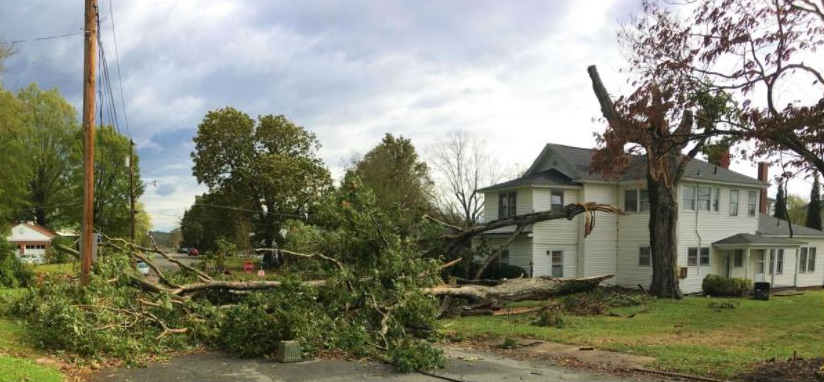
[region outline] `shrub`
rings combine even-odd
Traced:
[[[559,307],[551,305],[539,313],[538,317],[534,324],[535,325],[543,327],[547,327],[564,328],[566,325],[566,319],[563,314]]]
[[[518,278],[528,276],[527,272],[523,268],[518,266],[505,264],[501,265],[493,264],[488,267],[482,274],[481,278],[494,280]]]
[[[711,296],[739,297],[751,289],[752,285],[751,280],[740,278],[729,278],[717,275],[707,275],[703,280],[702,285],[702,289],[705,294]]]
[[[5,287],[12,288],[29,286],[32,282],[34,278],[34,273],[30,267],[22,263],[10,250],[6,250],[3,245],[0,245],[0,287]]]
[[[433,346],[427,341],[406,339],[390,349],[389,354],[390,362],[397,367],[398,371],[406,373],[421,370],[429,370],[443,367],[445,363],[445,358],[442,350]]]
[[[503,341],[499,346],[500,348],[505,349],[512,349],[517,348],[518,344],[516,340],[510,337],[506,337]]]

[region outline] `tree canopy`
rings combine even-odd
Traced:
[[[415,148],[410,139],[387,133],[379,144],[366,153],[362,159],[356,162],[350,171],[359,177],[362,181],[364,186],[372,190],[375,196],[377,207],[397,218],[398,224],[409,227],[425,214],[433,210],[432,191],[433,183],[430,177],[429,169],[425,162],[421,161]]]
[[[194,162],[193,172],[199,183],[206,184],[212,193],[217,192],[243,197],[233,207],[247,209],[256,213],[252,222],[256,245],[270,246],[283,241],[281,230],[284,221],[291,218],[307,218],[322,196],[331,186],[331,176],[316,153],[320,145],[314,134],[295,124],[282,115],[264,115],[255,120],[246,114],[231,107],[209,111],[200,124],[195,139],[195,151],[191,154]]]
[[[819,177],[815,174],[810,196],[810,201],[807,207],[807,213],[805,225],[810,228],[821,230],[822,228],[822,216],[824,213],[824,206],[822,206],[821,195],[822,197]]]

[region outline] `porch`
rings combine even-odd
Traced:
[[[731,236],[713,243],[713,247],[719,255],[716,273],[723,276],[749,279],[755,282],[768,282],[775,288],[797,287],[798,273],[797,261],[799,248],[807,243],[802,241],[785,238],[763,236],[743,233]]]

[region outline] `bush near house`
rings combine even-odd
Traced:
[[[483,273],[481,277],[483,279],[493,280],[508,279],[527,277],[528,274],[524,268],[513,265],[501,264],[503,265],[492,264]]]
[[[736,278],[731,278],[715,275],[707,275],[702,282],[702,289],[705,294],[711,296],[737,297],[741,297],[752,288],[752,283],[750,279]]]

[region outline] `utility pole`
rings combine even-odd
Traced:
[[[129,184],[130,192],[129,196],[130,202],[130,232],[131,242],[134,243],[135,241],[135,216],[136,212],[135,205],[134,173],[134,141],[130,139],[129,166]]]
[[[83,110],[82,114],[84,133],[84,167],[83,190],[83,209],[81,243],[81,285],[88,285],[93,253],[93,238],[94,186],[94,155],[95,127],[94,123],[96,76],[95,69],[97,52],[96,51],[98,34],[96,21],[98,10],[97,0],[85,0],[85,19],[83,93]]]

